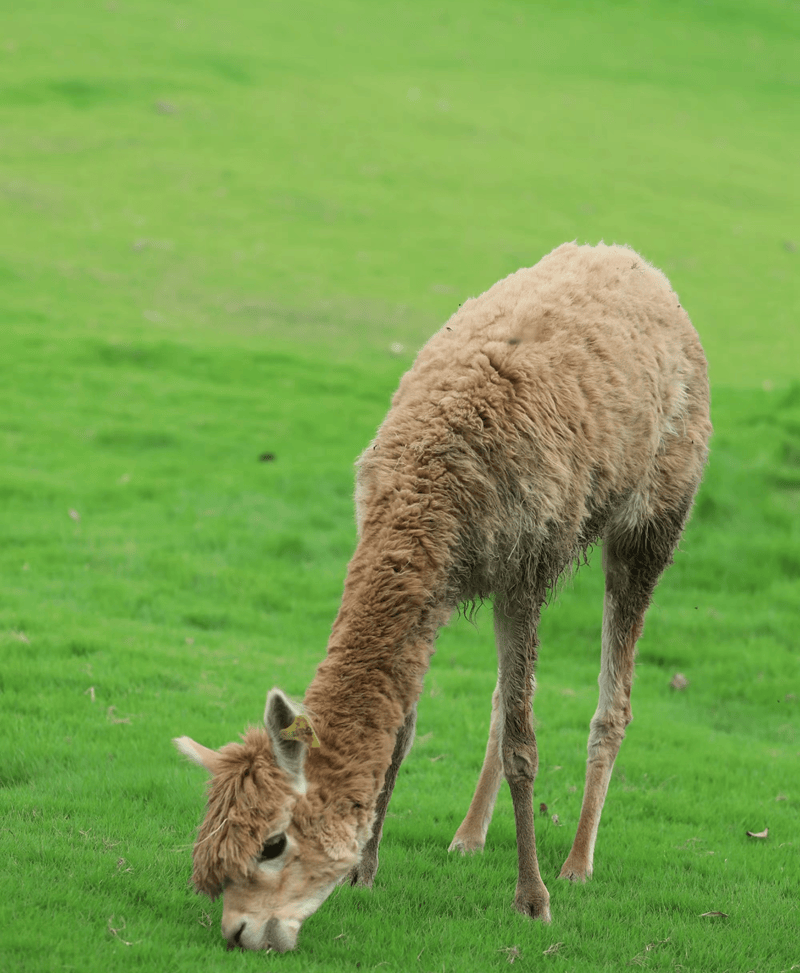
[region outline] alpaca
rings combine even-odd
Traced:
[[[327,649],[300,707],[275,688],[267,696],[264,725],[216,752],[182,736],[177,749],[211,773],[207,811],[193,851],[195,887],[212,898],[223,892],[222,932],[231,948],[289,950],[295,947],[301,924],[343,879],[370,886],[376,873],[383,821],[401,762],[412,745],[418,701],[438,630],[459,606],[492,597],[498,666],[485,759],[471,805],[449,848],[463,853],[482,850],[501,780],[508,780],[516,825],[518,873],[514,905],[524,915],[550,921],[549,896],[537,864],[532,799],[538,760],[532,713],[539,613],[557,583],[600,540],[605,581],[598,706],[590,726],[585,790],[576,837],[559,877],[584,882],[592,873],[595,841],[613,764],[631,716],[630,699],[636,645],[655,584],[671,561],[703,473],[711,431],[706,362],[696,333],[664,275],[627,247],[562,245],[529,269],[519,270],[463,306],[427,344],[399,385],[387,417],[357,464],[356,508],[359,537]]]

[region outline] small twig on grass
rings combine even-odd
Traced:
[[[505,947],[497,951],[506,953],[506,958],[509,964],[513,964],[517,959],[521,958],[521,952],[518,946],[514,945],[515,946]]]
[[[118,934],[126,929],[126,921],[124,917],[121,917],[122,926],[116,928],[112,926],[112,921],[114,918],[113,913],[108,920],[108,930],[112,936],[116,938],[122,943],[128,946],[134,945],[142,941],[137,941],[135,942],[125,940]]]
[[[120,718],[114,716],[116,708],[114,705],[108,707],[107,712],[107,720],[113,724],[130,724],[131,721],[130,717]]]
[[[629,965],[635,965],[633,964],[643,965],[646,958],[646,954],[652,950],[661,946],[669,942],[671,937],[667,937],[666,939],[659,941],[655,941],[646,945],[641,953],[637,955],[629,961]]]
[[[710,911],[699,915],[702,917],[721,917],[728,918],[730,915],[720,911]]]
[[[747,831],[746,834],[748,837],[760,839],[766,839],[769,833],[769,829],[767,826],[763,831],[756,833],[757,832]]]
[[[559,949],[566,944],[562,942],[557,942],[550,945],[547,949],[543,951],[543,955],[555,955],[559,950]]]

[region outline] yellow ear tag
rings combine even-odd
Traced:
[[[320,747],[320,742],[310,722],[307,717],[301,714],[297,716],[291,724],[280,731],[280,737],[285,740],[299,740],[311,747]]]

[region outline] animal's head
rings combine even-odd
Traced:
[[[211,773],[207,812],[195,843],[193,881],[197,890],[212,897],[223,894],[222,932],[231,948],[290,950],[295,946],[300,926],[321,904],[358,861],[370,829],[372,813],[356,795],[332,793],[330,767],[308,718],[277,689],[268,693],[263,729],[250,729],[241,744],[231,743],[214,752],[185,736],[173,741],[182,753]],[[315,774],[311,763],[324,772]],[[310,749],[317,759],[308,759]]]

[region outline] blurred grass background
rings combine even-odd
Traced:
[[[419,738],[396,789],[374,893],[344,889],[305,925],[297,954],[266,960],[270,969],[489,969],[545,962],[556,969],[783,970],[798,962],[798,653],[800,446],[797,127],[799,4],[793,2],[449,2],[149,3],[33,3],[3,11],[0,54],[0,734],[1,958],[9,970],[263,967],[264,957],[223,953],[215,907],[188,891],[191,839],[202,812],[201,776],[172,753],[169,737],[186,733],[217,747],[257,720],[272,683],[300,696],[322,655],[353,543],[352,461],[372,435],[416,350],[462,301],[567,239],[629,243],[667,273],[699,330],[710,361],[715,432],[711,462],[681,554],[659,588],[640,649],[632,724],[611,785],[592,884],[572,889],[554,881],[578,821],[587,728],[596,701],[602,573],[583,570],[544,617],[537,709],[542,765],[535,796],[560,818],[537,817],[543,874],[553,897],[554,925],[527,924],[510,910],[515,871],[513,818],[503,793],[482,859],[451,860],[444,851],[468,803],[483,753],[494,665],[489,609],[444,631],[421,704]],[[682,694],[668,688],[676,670],[690,679]],[[769,824],[768,841],[745,838]]]

